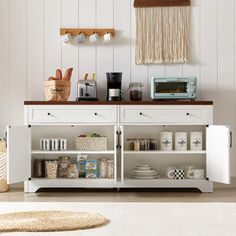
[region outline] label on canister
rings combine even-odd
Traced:
[[[171,132],[161,132],[160,135],[160,147],[161,151],[172,151],[173,149],[173,145],[172,141],[173,133]]]

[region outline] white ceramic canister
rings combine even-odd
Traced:
[[[44,150],[44,139],[40,139],[40,150]]]
[[[43,139],[43,150],[48,151],[50,151],[51,147],[51,140],[49,139]]]
[[[190,135],[190,147],[191,151],[201,151],[203,148],[203,133],[201,132],[191,132]]]
[[[173,137],[173,133],[171,132],[161,132],[160,135],[160,147],[161,151],[172,151],[173,149],[173,143],[172,141]]]
[[[59,139],[51,139],[51,149],[52,151],[56,151],[59,150]]]
[[[186,151],[187,149],[187,132],[176,132],[175,135],[175,150],[178,151]]]
[[[60,145],[60,150],[64,151],[67,150],[67,139],[60,139],[59,144],[60,142],[59,147]]]

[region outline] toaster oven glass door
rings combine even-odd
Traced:
[[[164,94],[162,93],[169,94],[180,94],[187,93],[187,82],[157,82],[155,85],[155,93],[159,93]]]

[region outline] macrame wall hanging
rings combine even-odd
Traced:
[[[190,9],[190,0],[134,0],[134,6],[136,10],[136,45],[135,60],[136,64],[149,64],[188,63],[189,33]]]

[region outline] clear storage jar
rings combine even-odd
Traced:
[[[61,156],[63,157],[59,157],[58,168],[58,177],[61,178],[67,178],[68,172],[68,167],[70,163],[70,157],[66,156]]]
[[[143,84],[141,83],[130,83],[129,86],[130,96],[130,100],[133,101],[140,101],[142,100],[143,88]]]
[[[149,150],[153,151],[157,150],[157,141],[154,139],[150,139],[149,142]]]
[[[41,157],[41,159],[35,159],[34,162],[34,177],[37,178],[44,178],[45,176],[45,159],[44,161]]]
[[[134,139],[127,139],[128,145],[130,151],[134,151]]]
[[[46,177],[50,179],[53,179],[57,178],[58,161],[54,160],[55,161],[46,161]]]
[[[108,160],[107,163],[107,178],[110,179],[114,179],[114,161],[112,160]]]
[[[68,169],[67,167],[68,175],[67,173],[67,178],[71,179],[75,179],[79,177],[79,172],[76,164],[69,164]]]
[[[134,142],[134,151],[140,151],[140,140],[139,139],[135,139]]]
[[[101,158],[103,159],[99,159],[99,178],[106,178],[107,168],[107,159]]]

